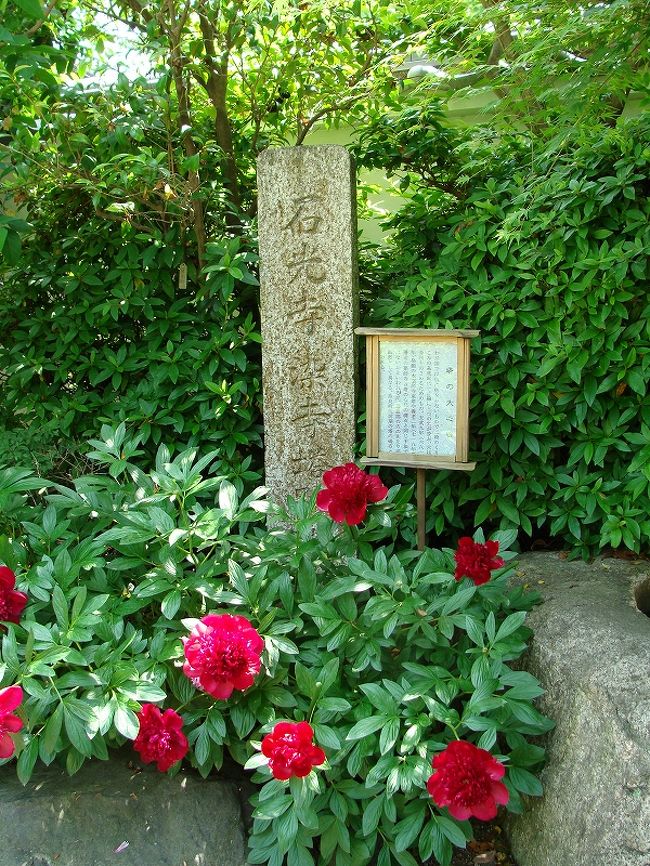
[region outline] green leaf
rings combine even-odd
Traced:
[[[519,791],[525,794],[535,796],[541,796],[543,792],[542,784],[534,775],[527,770],[520,768],[510,766],[507,771],[507,777],[510,783]]]
[[[26,785],[31,777],[39,752],[39,742],[37,737],[32,737],[26,747],[22,749],[18,758],[17,765],[17,776],[22,785]]]
[[[62,632],[66,633],[69,623],[67,601],[63,590],[58,585],[54,587],[52,595],[52,605],[57,622]]]
[[[379,685],[375,683],[369,683],[367,684],[361,684],[359,687],[368,697],[372,705],[382,713],[389,715],[397,713],[397,704],[394,698],[384,689]]]
[[[443,606],[441,613],[446,616],[462,608],[466,607],[475,594],[477,589],[476,585],[472,584],[463,588],[459,588],[455,593]]]
[[[44,10],[39,1],[40,0],[15,0],[16,5],[31,18],[38,19],[43,19],[45,16]]]
[[[314,698],[317,690],[315,678],[307,668],[299,662],[296,662],[294,670],[295,672],[297,686],[301,693],[310,698]]]
[[[519,629],[526,619],[526,611],[521,611],[509,615],[500,626],[496,634],[494,641],[495,642],[502,640]]]
[[[627,382],[634,391],[640,395],[645,397],[648,392],[648,381],[643,375],[636,370],[629,370],[626,375]]]
[[[114,716],[114,724],[119,733],[129,740],[134,740],[137,736],[139,729],[139,723],[138,718],[134,711],[123,705],[119,705],[116,710]]]
[[[331,727],[318,723],[314,723],[313,728],[316,742],[322,747],[337,750],[341,749],[341,743],[338,735]]]
[[[169,620],[173,619],[181,606],[182,596],[180,590],[175,589],[168,593],[163,600],[161,604],[161,612],[166,619]]]
[[[400,729],[400,722],[398,718],[394,718],[389,720],[381,730],[379,747],[381,755],[384,755],[392,749],[399,735]]]
[[[236,489],[232,483],[228,481],[222,481],[219,491],[219,506],[222,510],[229,520],[233,520],[236,512],[238,501],[237,493]]]
[[[435,820],[438,826],[446,838],[455,846],[464,849],[466,846],[467,839],[462,829],[454,820],[441,816],[436,816]]]
[[[58,742],[62,728],[64,711],[64,705],[60,702],[49,718],[41,735],[41,747],[47,757],[51,757],[55,755]]]
[[[364,805],[362,821],[362,832],[364,836],[368,836],[375,832],[378,825],[382,812],[385,798],[384,794],[373,799],[369,804]]]
[[[286,853],[290,847],[295,841],[299,826],[297,817],[294,809],[290,807],[276,820],[275,826],[277,837],[277,844],[279,852],[282,854]]]
[[[231,583],[243,599],[247,600],[249,596],[249,585],[248,580],[243,570],[240,565],[232,559],[228,561],[228,572]]]
[[[196,760],[199,765],[206,765],[209,760],[211,747],[210,738],[205,724],[199,728],[199,732],[194,745],[194,753]]]
[[[381,716],[372,716],[361,720],[354,725],[349,732],[346,738],[349,741],[360,739],[374,733],[386,724],[389,719],[383,715]]]
[[[394,844],[396,853],[404,851],[411,846],[417,837],[424,822],[427,810],[426,804],[421,803],[417,809],[412,814],[398,822],[395,828]]]
[[[65,705],[64,710],[64,723],[66,732],[73,747],[84,757],[90,757],[92,753],[92,748],[86,727]]]

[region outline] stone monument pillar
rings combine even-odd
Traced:
[[[355,370],[354,331],[358,318],[358,287],[356,245],[356,205],[354,168],[350,154],[340,145],[269,148],[258,158],[258,184],[265,459],[266,485],[275,501],[308,493],[320,486],[323,471],[352,459],[355,439]]]

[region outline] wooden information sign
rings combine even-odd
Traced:
[[[449,330],[357,328],[355,333],[366,337],[367,386],[367,430],[366,465],[410,467],[417,469],[418,533],[420,550],[424,547],[424,506],[425,472],[427,468],[471,471],[477,464],[468,462],[470,340],[480,334],[476,330]]]

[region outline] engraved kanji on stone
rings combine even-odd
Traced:
[[[310,195],[304,195],[296,198],[292,201],[293,207],[290,218],[282,227],[283,230],[289,230],[294,234],[307,234],[312,235],[318,232],[324,221],[322,214],[315,211],[315,209],[322,206],[322,201],[319,197]]]
[[[289,280],[290,285],[294,283],[300,276],[303,276],[312,283],[317,284],[323,283],[327,278],[328,273],[324,258],[305,241],[302,241],[297,250],[289,255],[285,261],[286,267],[292,274]]]

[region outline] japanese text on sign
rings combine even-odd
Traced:
[[[456,340],[434,342],[433,341],[381,341],[379,359],[379,451],[385,453],[428,455],[453,458],[456,452],[457,366],[458,363]]]

